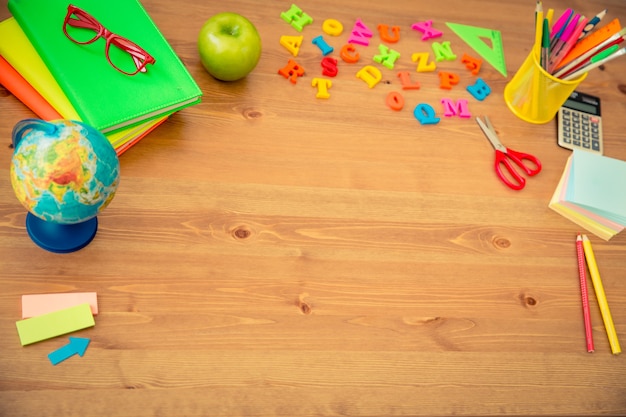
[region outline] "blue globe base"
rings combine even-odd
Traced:
[[[83,222],[74,224],[62,224],[45,221],[30,213],[28,213],[26,220],[26,227],[29,235],[34,242],[42,248],[55,253],[70,253],[82,249],[92,241],[96,234],[98,226],[97,216]]]

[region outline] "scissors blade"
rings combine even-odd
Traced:
[[[504,153],[506,153],[506,148],[500,141],[488,117],[485,116],[485,120],[484,122],[478,117],[476,117],[476,120],[483,132],[490,142],[494,148],[494,149],[502,151]]]

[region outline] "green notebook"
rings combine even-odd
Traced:
[[[170,113],[199,102],[202,92],[180,60],[138,0],[76,0],[72,4],[82,9],[94,17],[108,30],[126,38],[140,46],[155,58],[156,63],[147,65],[147,71],[131,76],[119,72],[108,62],[105,51],[106,40],[102,38],[90,44],[82,45],[73,42],[62,32],[69,2],[65,0],[9,0],[8,7],[84,122],[105,133],[129,126]]]

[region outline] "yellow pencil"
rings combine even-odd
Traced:
[[[599,306],[606,330],[612,352],[615,355],[621,353],[621,349],[606,297],[595,258],[591,243],[586,235],[583,235],[583,245],[585,256]]]

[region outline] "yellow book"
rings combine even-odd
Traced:
[[[15,19],[12,17],[0,22],[0,54],[35,89],[63,118],[68,119],[82,121],[58,84],[28,39]],[[129,148],[124,144],[135,142],[165,120],[170,115],[166,115],[146,122],[105,135],[116,150],[120,149],[124,151]]]

